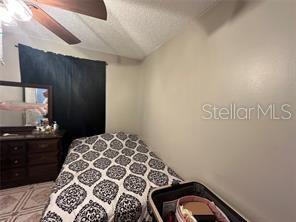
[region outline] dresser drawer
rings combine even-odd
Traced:
[[[56,179],[60,168],[60,144],[61,138],[60,134],[54,135],[47,135],[25,134],[20,133],[19,136],[3,138],[0,142],[0,189],[5,189],[7,188],[48,181]]]
[[[20,180],[24,180],[26,177],[26,169],[24,168],[15,168],[17,169],[2,170],[1,173],[1,184],[2,182],[4,183],[12,181]]]
[[[9,157],[13,155],[25,155],[26,153],[26,143],[21,141],[22,142],[1,142],[1,159],[3,159],[7,157]]]
[[[1,159],[1,169],[8,169],[12,168],[25,167],[26,165],[26,157],[25,155],[21,156],[16,156],[12,155],[8,157],[6,156],[5,158]]]
[[[58,165],[56,164],[46,164],[48,165],[33,166],[29,167],[28,170],[28,176],[29,180],[31,183],[40,182],[46,181],[55,180],[58,174]]]
[[[56,150],[56,152],[38,153],[33,153],[29,154],[28,159],[28,164],[31,165],[45,164],[50,163],[58,163],[58,153]]]
[[[29,141],[28,144],[28,152],[29,154],[34,153],[40,153],[56,151],[58,150],[58,141],[56,140],[40,140],[38,141]]]

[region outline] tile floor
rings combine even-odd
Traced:
[[[39,222],[42,215],[43,210],[46,205],[53,186],[55,182],[45,182],[47,183],[42,183],[13,188],[8,189],[0,190],[0,222]]]

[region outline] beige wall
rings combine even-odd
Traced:
[[[138,90],[139,84],[138,61],[133,60],[99,52],[87,50],[77,47],[70,46],[53,42],[36,39],[23,35],[16,35],[8,33],[5,33],[4,38],[4,57],[5,65],[0,67],[0,80],[13,81],[20,81],[20,73],[19,66],[18,51],[15,45],[21,43],[35,48],[76,57],[97,60],[102,60],[108,62],[106,74],[107,78],[106,83],[106,131],[112,131],[121,130],[133,132],[137,132],[139,127],[139,122],[137,110],[139,106],[137,105],[138,99]]]
[[[143,76],[141,134],[150,146],[185,179],[203,182],[222,196],[252,221],[260,222],[295,221],[296,177],[296,139],[295,135],[296,129],[295,116],[293,120],[280,121],[264,119],[247,121],[239,120],[203,120],[201,107],[205,102],[224,106],[233,103],[249,106],[258,103],[264,105],[271,103],[281,104],[286,103],[292,104],[295,115],[296,99],[296,63],[295,24],[296,18],[295,1],[260,1],[237,4],[233,1],[228,1],[219,5],[207,15],[190,25],[177,36],[147,58],[142,65]]]

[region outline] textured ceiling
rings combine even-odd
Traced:
[[[40,4],[40,7],[60,22],[64,26],[82,41],[78,46],[84,48],[112,54],[138,59],[142,59],[153,51],[169,39],[175,34],[191,19],[200,15],[208,8],[215,4],[216,0],[105,0],[109,18],[105,21]],[[4,27],[4,33],[9,32],[26,35],[37,38],[46,40],[62,42],[59,38],[35,21],[33,20],[26,23],[21,23],[16,27]]]

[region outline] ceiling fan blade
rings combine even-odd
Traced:
[[[33,18],[52,32],[69,44],[77,44],[81,42],[80,40],[65,28],[53,18],[40,8],[36,6],[32,6],[30,7],[31,9],[33,14]]]
[[[105,4],[103,0],[32,0],[32,2],[35,2],[49,5],[51,6],[60,8],[74,12],[86,15],[104,20],[107,20],[107,13]]]

